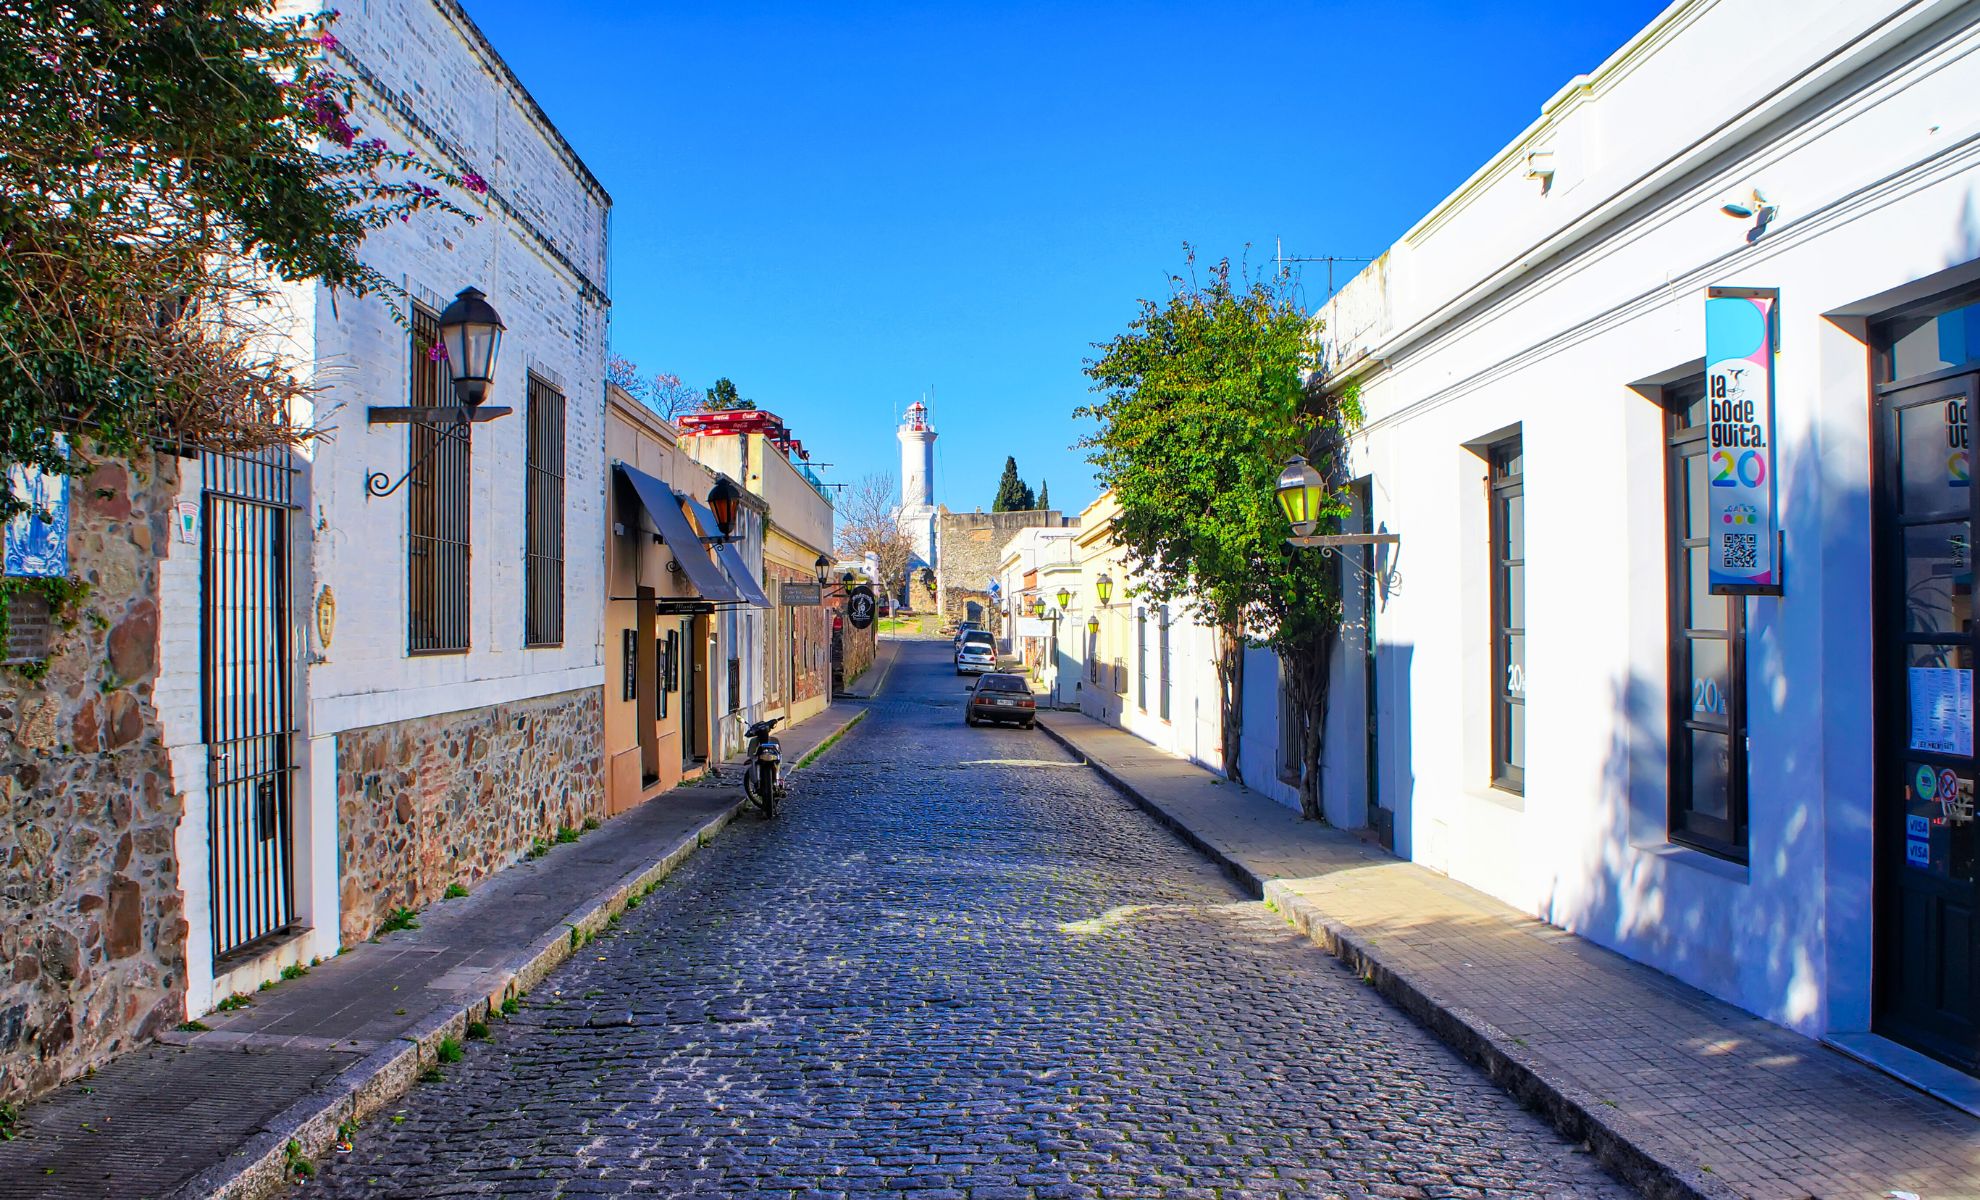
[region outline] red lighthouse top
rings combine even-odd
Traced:
[[[925,405],[918,401],[908,408],[904,417],[904,426],[908,429],[915,431],[923,431],[929,428],[927,421],[927,410]]]

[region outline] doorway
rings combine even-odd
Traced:
[[[297,927],[292,844],[296,765],[291,742],[296,730],[292,652],[291,535],[295,470],[282,450],[242,456],[203,454],[202,736],[208,748],[208,810],[212,935],[216,965],[242,956]]]
[[[1980,1069],[1980,920],[1976,920],[1976,852],[1973,681],[1976,652],[1972,544],[1975,499],[1970,480],[1970,451],[1980,374],[1948,373],[1920,384],[1881,386],[1875,405],[1877,440],[1875,506],[1877,703],[1876,828],[1876,1024],[1879,1032],[1968,1071]]]

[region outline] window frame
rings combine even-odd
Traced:
[[[1487,447],[1487,488],[1490,556],[1490,619],[1492,657],[1491,728],[1491,786],[1523,797],[1526,750],[1527,653],[1521,653],[1519,685],[1516,694],[1509,682],[1511,640],[1518,636],[1524,648],[1528,628],[1525,624],[1525,551],[1523,440],[1518,434]],[[1520,499],[1520,558],[1512,559],[1508,522],[1505,515],[1506,501]],[[1521,625],[1509,624],[1512,572],[1518,570],[1522,597]],[[1517,754],[1510,753],[1514,705],[1520,710]],[[1507,467],[1516,462],[1516,471]]]
[[[1709,546],[1709,534],[1690,536],[1684,463],[1687,458],[1704,458],[1708,424],[1686,424],[1686,412],[1705,395],[1703,375],[1662,388],[1665,498],[1667,690],[1667,779],[1666,834],[1668,842],[1737,863],[1750,861],[1746,651],[1747,613],[1742,596],[1715,597],[1726,606],[1725,631],[1690,625],[1688,607],[1691,589],[1691,551]],[[1725,818],[1718,818],[1697,812],[1691,760],[1693,733],[1723,734],[1729,745]],[[1727,672],[1725,728],[1697,719],[1694,699],[1693,646],[1700,641],[1726,643]]]
[[[457,433],[432,422],[415,421],[407,423],[408,472],[405,480],[407,525],[406,654],[418,657],[469,653],[472,647],[472,519],[473,463],[471,440],[465,428]],[[443,407],[442,396],[452,374],[444,359],[433,357],[440,342],[438,313],[417,301],[412,305],[409,335],[408,404],[416,408]]]
[[[530,649],[562,647],[565,631],[565,460],[568,402],[561,389],[533,371],[528,374],[524,458],[524,647]]]
[[[1147,618],[1147,611],[1143,606],[1136,609],[1137,635],[1136,690],[1137,709],[1145,715],[1148,711],[1147,700],[1148,625]]]
[[[1158,629],[1158,668],[1160,672],[1159,703],[1159,719],[1165,722],[1170,722],[1172,710],[1171,667],[1171,623],[1169,606],[1164,605],[1159,608]]]

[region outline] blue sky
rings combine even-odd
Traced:
[[[1089,397],[1081,362],[1133,317],[1137,300],[1162,294],[1188,240],[1206,257],[1270,259],[1276,237],[1291,255],[1377,254],[1538,114],[1539,106],[1572,76],[1595,66],[1661,10],[1653,0],[1599,2],[1168,4],[645,3],[466,0],[468,9],[614,197],[614,347],[649,371],[668,370],[701,387],[726,374],[762,406],[781,414],[835,481],[898,470],[897,414],[931,388],[938,431],[937,500],[957,509],[989,506],[1007,453],[1034,488],[1049,479],[1054,506],[1075,511],[1095,494],[1070,412]],[[1305,268],[1311,302],[1324,298],[1325,266]]]

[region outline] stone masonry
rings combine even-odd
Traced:
[[[0,1101],[15,1101],[47,1090],[184,1019],[186,933],[173,836],[182,812],[161,740],[153,693],[157,678],[159,559],[168,548],[169,516],[180,470],[178,459],[146,451],[127,461],[110,459],[71,481],[71,572],[91,587],[69,628],[56,621],[45,676],[36,680],[16,666],[0,668]]]
[[[552,841],[559,830],[606,817],[602,772],[602,692],[588,689],[348,731],[338,737],[337,776],[341,860],[341,936],[346,945],[368,938],[396,907],[419,909],[441,898],[450,883],[469,886],[522,857],[537,840]]]
[[[1055,510],[1031,510],[994,513],[954,513],[943,510],[937,517],[936,533],[939,570],[937,612],[947,622],[970,619],[969,603],[978,604],[982,619],[994,629],[996,607],[987,590],[989,581],[999,573],[1003,548],[1020,529],[1037,526],[1057,527],[1063,524],[1061,513]]]

